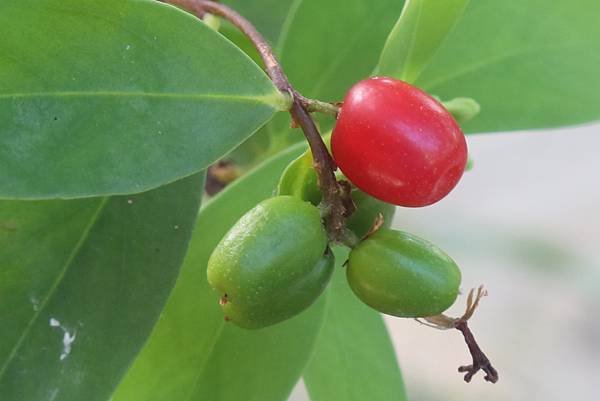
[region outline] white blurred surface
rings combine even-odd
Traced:
[[[500,373],[500,381],[495,385],[484,382],[480,373],[467,385],[456,371],[458,365],[471,363],[460,332],[429,329],[410,320],[391,318],[386,319],[403,372],[410,400],[415,401],[594,401],[599,399],[600,361],[600,124],[548,131],[474,136],[469,138],[470,157],[475,161],[473,170],[466,173],[458,187],[442,202],[424,209],[398,209],[394,227],[412,232],[437,244],[458,262],[463,272],[463,292],[483,282],[491,294],[485,299],[470,325],[481,345]],[[291,397],[293,401],[309,400],[300,385]],[[462,296],[452,310],[456,316],[462,314],[465,302]]]

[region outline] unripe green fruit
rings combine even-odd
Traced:
[[[313,161],[312,154],[307,150],[300,156],[294,160],[289,164],[281,175],[277,190],[277,195],[290,195],[312,203],[315,206],[321,202],[322,194],[318,186],[318,180],[317,175],[312,165]]]
[[[322,194],[318,187],[318,181],[316,173],[312,165],[313,161],[312,154],[308,150],[289,164],[281,175],[277,191],[278,195],[290,195],[312,203],[315,207],[322,201]],[[353,231],[358,237],[363,237],[369,230],[373,224],[377,216],[381,213],[384,218],[384,227],[389,227],[393,218],[395,210],[395,206],[376,199],[357,189],[353,189],[351,194],[356,210],[347,221],[347,227]],[[342,174],[338,174],[338,179],[345,179]]]
[[[296,315],[313,303],[326,286],[333,270],[333,254],[326,252],[328,240],[317,208],[309,203],[290,196],[278,196],[264,201],[248,212],[235,224],[216,247],[208,262],[208,283],[221,295],[221,307],[227,319],[243,328],[259,328],[274,324]]]
[[[451,306],[457,297],[461,278],[460,270],[454,261],[437,247],[426,241],[408,233],[387,229],[380,229],[363,241],[351,251],[347,268],[347,279],[353,291],[363,302],[382,313],[402,317],[424,317],[438,315]]]
[[[382,214],[384,221],[383,227],[388,228],[390,227],[396,208],[395,206],[376,199],[358,189],[352,191],[351,195],[357,210],[349,217],[346,223],[347,227],[353,231],[358,237],[362,237],[367,234],[379,214]]]

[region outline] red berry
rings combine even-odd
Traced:
[[[361,190],[383,201],[401,206],[418,207],[435,203],[444,197],[455,187],[462,175],[467,161],[467,147],[464,134],[452,116],[438,101],[419,89],[405,82],[385,77],[376,77],[361,81],[352,87],[346,96],[331,139],[332,154],[337,164],[347,178]]]

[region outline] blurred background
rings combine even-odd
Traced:
[[[386,318],[403,373],[410,401],[507,401],[594,401],[599,399],[600,367],[600,124],[545,131],[469,136],[469,151],[475,167],[466,173],[458,187],[442,202],[424,209],[398,209],[393,227],[414,233],[440,246],[458,262],[463,272],[463,293],[483,283],[490,292],[469,324],[482,348],[499,371],[500,381],[495,385],[484,382],[481,372],[467,385],[456,370],[459,365],[470,364],[471,360],[459,331],[437,331],[406,319]],[[291,401],[308,401],[305,390],[300,382],[291,397]],[[452,316],[460,316],[464,311],[464,294],[450,311]]]

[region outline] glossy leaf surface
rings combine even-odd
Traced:
[[[198,208],[203,180],[199,174],[165,187],[134,196],[64,201],[0,202],[0,318],[3,328],[0,332],[0,392],[2,400],[53,401],[106,401],[150,333],[174,283],[184,256]]]
[[[374,2],[370,0],[333,0],[325,2],[321,0],[302,0],[294,11],[288,15],[288,21],[280,37],[279,52],[284,69],[295,87],[305,95],[328,101],[339,101],[352,84],[370,74],[378,61],[381,50],[390,31],[401,12],[403,1],[395,0],[383,0]]]
[[[112,401],[223,401],[227,400],[276,401],[285,399],[298,379],[308,358],[321,323],[323,312],[323,298],[298,317],[273,327],[255,331],[242,330],[225,323],[218,302],[218,295],[209,288],[206,277],[206,265],[213,248],[238,218],[262,200],[272,195],[279,175],[286,165],[303,151],[305,147],[295,147],[263,164],[253,172],[233,184],[206,205],[200,214],[194,236],[179,279],[152,336],[114,396]]]
[[[16,2],[5,1],[0,4],[0,26],[4,27],[0,45],[0,118],[0,169],[11,173],[0,175],[0,198],[18,199],[68,198],[141,192],[198,172],[241,142],[268,120],[282,104],[282,98],[263,72],[243,52],[192,16],[174,7],[150,0],[48,0],[42,1],[25,0]]]
[[[394,77],[410,83],[414,82],[421,72],[431,59],[449,32],[463,13],[470,0],[407,0],[401,15],[388,38],[380,58],[377,74]]]
[[[488,0],[471,1],[464,14],[416,83],[420,87],[444,99],[464,96],[474,98],[481,106],[481,114],[463,127],[470,133],[552,127],[586,122],[600,119],[600,76],[597,69],[600,64],[600,27],[597,17],[600,13],[600,3],[594,0],[577,0],[566,2],[550,2],[539,0],[520,2]]]
[[[222,2],[227,4],[253,23],[253,24],[270,43],[274,45],[278,43],[279,37],[289,14],[294,12],[293,10],[301,0],[254,0],[250,1],[246,0],[226,0]]]
[[[382,49],[389,33],[401,12],[404,0],[382,0],[378,1],[366,0],[297,0],[290,9],[282,29],[276,49],[283,67],[293,86],[304,95],[326,101],[341,101],[346,91],[356,82],[370,75],[377,64]],[[276,148],[284,148],[287,144],[299,141],[301,137],[297,132],[289,129],[291,119],[281,112],[267,125],[268,130],[261,134],[273,137],[272,146]],[[320,122],[324,131],[332,126],[333,118],[322,118]]]
[[[380,314],[360,302],[354,295],[346,282],[345,273],[341,265],[347,258],[347,250],[337,249],[335,253],[338,267],[331,284],[324,323],[315,346],[313,357],[304,371],[304,380],[312,401],[405,401],[406,397],[402,378],[388,334]]]

